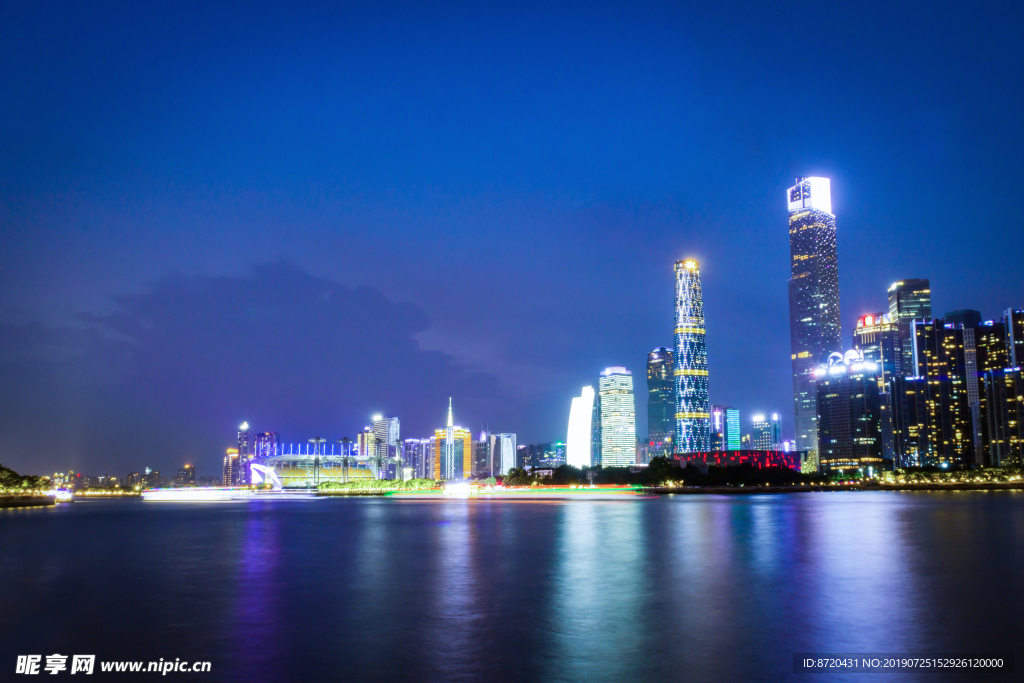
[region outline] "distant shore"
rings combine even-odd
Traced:
[[[1024,491],[1024,482],[970,483],[872,484],[805,486],[766,486],[728,487],[653,487],[645,490],[653,493],[689,495],[700,494],[737,494],[744,495],[790,493],[815,492],[872,491]]]

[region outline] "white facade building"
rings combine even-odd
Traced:
[[[572,398],[568,428],[566,452],[566,464],[577,468],[590,467],[592,463],[592,450],[591,437],[593,429],[592,420],[594,409],[595,393],[593,387],[588,386],[582,388],[582,396]]]
[[[516,434],[508,433],[497,434],[497,440],[500,450],[500,466],[502,475],[506,474],[512,469],[516,467],[516,457],[517,451],[516,438]]]
[[[635,410],[632,375],[625,367],[610,367],[602,371],[599,381],[599,387],[601,418],[601,463],[603,467],[623,467],[635,464],[636,456]]]

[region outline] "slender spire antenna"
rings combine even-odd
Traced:
[[[449,403],[449,409],[448,414],[447,427],[453,427],[452,401],[450,396]]]

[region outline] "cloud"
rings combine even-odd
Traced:
[[[374,288],[352,288],[310,274],[295,265],[280,263],[256,266],[249,277],[168,276],[156,282],[149,293],[116,298],[117,311],[109,315],[79,315],[74,326],[51,328],[38,324],[0,326],[0,425],[7,436],[0,447],[0,461],[20,471],[41,473],[65,468],[119,474],[149,466],[171,471],[187,460],[197,463],[200,473],[216,473],[223,448],[232,444],[234,426],[247,419],[255,431],[280,431],[284,440],[305,441],[309,436],[352,437],[375,411],[400,416],[404,437],[423,436],[442,424],[450,395],[466,424],[493,409],[500,393],[494,376],[467,370],[442,352],[421,349],[414,336],[430,328],[430,320],[418,306],[391,301]]]

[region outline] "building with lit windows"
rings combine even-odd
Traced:
[[[660,347],[648,353],[647,368],[648,408],[648,427],[647,442],[651,456],[659,455],[664,452],[671,453],[675,434],[674,352],[664,347]]]
[[[725,450],[740,450],[742,447],[741,423],[739,410],[732,407],[724,407],[725,436]]]
[[[906,279],[892,284],[888,289],[889,314],[891,323],[898,326],[902,356],[901,360],[902,374],[906,376],[914,376],[913,372],[908,370],[913,366],[913,348],[911,324],[915,320],[930,320],[932,316],[929,279]]]
[[[722,451],[726,450],[725,424],[725,406],[712,406],[711,411],[711,451]]]
[[[176,478],[179,485],[184,486],[194,486],[196,482],[195,469],[193,465],[187,464],[179,470]]]
[[[223,486],[239,486],[239,452],[237,448],[228,448],[223,461],[222,476]]]
[[[374,437],[376,437],[375,444],[380,456],[380,479],[392,479],[399,478],[398,466],[401,458],[401,452],[400,423],[399,418],[381,415],[374,415],[371,427]]]
[[[606,467],[621,467],[635,464],[636,453],[635,408],[632,377],[630,371],[623,367],[610,367],[602,371],[599,381],[599,394],[601,405],[601,466]]]
[[[765,415],[754,415],[753,420],[752,435],[750,447],[754,450],[763,451],[782,450],[781,433],[781,425],[779,415],[775,412],[769,420]]]
[[[853,336],[853,348],[863,353],[864,359],[878,365],[880,369],[879,377],[881,386],[885,386],[892,377],[902,375],[902,350],[899,325],[893,322],[888,314],[877,313],[859,316]]]
[[[975,341],[978,370],[980,374],[990,370],[997,370],[1012,366],[1009,362],[1007,338],[1005,321],[996,322],[990,320],[982,323],[975,331]]]
[[[740,450],[742,446],[742,441],[739,410],[731,406],[716,406],[711,407],[711,425],[712,429],[711,440],[711,450]]]
[[[977,359],[973,329],[959,325],[948,324],[940,320],[914,320],[910,322],[912,358],[907,376],[926,378],[924,400],[927,412],[925,442],[926,465],[981,464],[983,460],[980,435],[980,393],[978,381]],[[894,395],[893,400],[903,398]]]
[[[878,383],[879,365],[864,359],[857,351],[849,351],[845,356],[835,353],[815,371],[817,392],[819,467],[822,472],[861,470],[866,474],[892,468],[892,462],[884,459],[882,434],[883,422],[883,402]]]
[[[988,465],[995,466],[1021,465],[1024,461],[1021,456],[1024,452],[1024,371],[1019,367],[1000,370],[990,370],[984,374],[984,386],[987,407],[985,428]]]
[[[248,486],[251,482],[250,466],[252,459],[252,454],[249,448],[249,426],[246,421],[239,427],[238,438],[238,458],[235,467],[236,471],[234,475],[237,486]]]
[[[435,430],[434,469],[434,478],[445,481],[462,480],[469,480],[472,475],[472,436],[469,430],[454,425],[451,398],[450,400],[447,425],[445,429]]]
[[[567,464],[573,467],[580,468],[593,466],[591,440],[593,432],[592,422],[594,414],[595,393],[593,387],[588,386],[582,388],[581,396],[572,398],[566,444],[566,454]]]
[[[257,459],[271,457],[276,454],[279,450],[281,442],[279,433],[273,432],[257,433],[254,438],[253,449],[253,457]]]
[[[838,261],[835,217],[832,212],[830,182],[826,177],[797,178],[797,184],[788,190],[789,228],[791,259],[791,276],[788,282],[791,340],[791,358],[793,378],[796,440],[797,449],[810,451],[812,459],[817,451],[817,392],[814,372],[833,353],[841,351],[841,337],[838,278]]]
[[[675,328],[674,333],[675,429],[674,452],[708,451],[711,445],[711,420],[708,390],[708,372],[705,321],[699,263],[692,258],[675,262]]]
[[[1024,310],[1014,310],[1012,308],[1005,310],[1003,322],[1006,330],[1007,337],[1008,359],[1008,367],[1019,367],[1024,366]]]
[[[420,439],[404,439],[402,447],[402,466],[412,468],[414,478],[429,479],[433,478],[433,464],[434,438]]]

